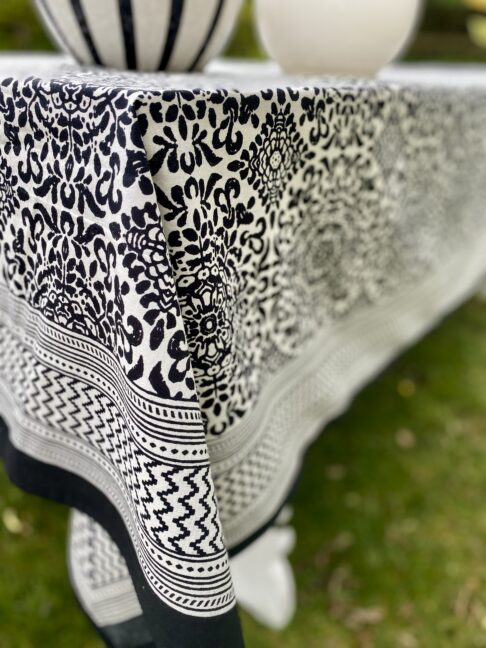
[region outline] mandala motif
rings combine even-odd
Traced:
[[[272,112],[267,115],[265,123],[255,138],[248,151],[244,151],[240,162],[235,164],[230,168],[240,168],[240,175],[243,180],[248,179],[248,183],[258,192],[263,206],[270,206],[277,205],[283,194],[288,183],[296,173],[298,169],[304,167],[305,161],[314,157],[296,127],[295,118],[290,103],[281,108],[272,103]]]

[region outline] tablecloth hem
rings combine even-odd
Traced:
[[[118,512],[105,495],[84,479],[57,466],[45,464],[25,454],[14,446],[9,437],[9,430],[5,419],[0,416],[0,456],[4,462],[6,471],[11,482],[26,492],[75,508],[88,515],[105,528],[116,543],[127,565],[144,612],[144,618],[153,635],[161,638],[161,642],[155,643],[156,648],[243,648],[243,644],[238,615],[236,607],[218,617],[202,618],[185,615],[164,604],[149,587],[139,565],[135,551],[127,530]],[[147,648],[143,645],[132,648]]]
[[[155,643],[151,639],[147,641],[142,639],[143,643],[122,641],[124,637],[131,637],[136,634],[141,634],[146,630],[143,616],[134,618],[122,623],[111,626],[102,627],[97,624],[85,608],[73,581],[71,581],[73,592],[77,602],[80,608],[94,629],[106,644],[107,648],[157,648]]]

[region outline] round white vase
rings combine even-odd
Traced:
[[[418,23],[422,0],[256,0],[258,26],[264,47],[286,72],[298,74],[327,74],[349,76],[373,76],[399,54],[413,34]]]
[[[146,71],[164,70],[178,72],[203,69],[204,65],[220,52],[236,23],[242,0],[35,0],[40,14],[49,30],[59,45],[83,64],[95,64],[122,69],[136,69]]]

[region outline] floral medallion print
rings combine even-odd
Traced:
[[[16,79],[4,73],[0,86],[0,405],[11,432],[13,446],[56,474],[48,491],[72,507],[83,503],[80,493],[93,497],[83,511],[104,527],[114,542],[109,551],[130,582],[152,632],[167,646],[163,625],[177,613],[195,623],[229,615],[235,630],[234,596],[227,553],[264,528],[286,496],[307,441],[300,426],[319,426],[322,403],[331,388],[319,371],[328,362],[327,333],[339,331],[434,275],[461,249],[473,243],[484,210],[484,149],[477,134],[486,130],[485,92],[470,93],[381,82],[335,82],[306,87],[298,80],[245,82],[215,74],[173,78],[51,65],[35,76],[28,71]],[[221,644],[203,633],[206,648]],[[293,401],[286,380],[296,385]],[[239,630],[231,647],[240,645]]]
[[[290,103],[280,109],[276,104],[272,104],[272,112],[268,115],[262,128],[251,145],[249,151],[244,151],[239,165],[242,179],[248,179],[249,184],[259,193],[263,205],[277,205],[282,196],[287,184],[300,168],[304,167],[305,161],[313,157],[304,140],[297,130]]]

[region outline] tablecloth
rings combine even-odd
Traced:
[[[234,648],[242,644],[228,557],[250,543],[274,520],[294,485],[306,449],[327,421],[341,412],[358,389],[398,353],[472,293],[486,271],[486,72],[479,68],[409,66],[390,70],[374,81],[286,77],[267,64],[223,63],[202,74],[173,76],[124,73],[77,67],[66,58],[30,56],[0,58],[0,399],[2,452],[10,478],[24,489],[71,505],[70,571],[80,602],[110,644],[117,647]]]

